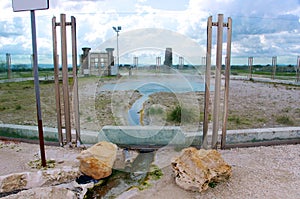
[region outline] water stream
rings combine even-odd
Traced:
[[[103,85],[100,89],[102,91],[113,91],[138,90],[142,95],[142,97],[135,101],[128,112],[128,123],[131,125],[143,125],[143,120],[141,116],[143,113],[143,108],[144,102],[148,100],[150,95],[157,92],[171,92],[175,93],[197,91],[204,91],[204,83],[200,81],[199,76],[189,81],[185,78],[175,76],[169,76],[165,77],[160,77],[142,78],[131,80],[123,80],[117,83]],[[148,153],[140,153],[133,162],[130,167],[123,171],[118,170],[114,170],[112,175],[107,178],[105,178],[102,184],[88,191],[85,198],[114,198],[133,187],[138,187],[142,185],[146,182],[152,162],[154,161],[154,152],[150,152]]]
[[[198,77],[186,78],[179,77],[175,75],[176,76],[156,77],[150,77],[143,79],[137,79],[124,81],[117,83],[104,84],[101,88],[102,91],[137,90],[144,96],[135,101],[128,112],[128,121],[129,125],[143,125],[143,117],[141,117],[143,113],[143,106],[144,102],[148,100],[150,95],[154,93],[161,92],[183,93],[184,92],[199,91],[204,92],[204,84],[202,80]]]
[[[126,171],[114,170],[111,176],[105,178],[100,186],[96,186],[92,189],[87,192],[85,198],[115,198],[124,192],[128,190],[133,187],[140,187],[147,179],[148,172],[152,163],[154,159],[154,152],[147,153],[140,153],[130,166]]]

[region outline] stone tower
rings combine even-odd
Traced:
[[[173,65],[172,62],[172,48],[166,48],[165,55],[164,65],[171,67]]]

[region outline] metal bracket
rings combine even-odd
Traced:
[[[72,22],[66,22],[66,26],[71,26],[72,24]],[[59,23],[55,23],[55,26],[60,26],[62,24],[58,22]]]
[[[218,26],[218,22],[212,22],[212,26]],[[223,27],[228,27],[228,23],[223,23]]]

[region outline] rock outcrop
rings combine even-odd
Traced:
[[[80,160],[80,171],[86,175],[91,177],[97,180],[103,178],[108,177],[112,172],[112,168],[116,159],[117,151],[117,147],[115,144],[103,141],[96,144],[86,150],[82,151],[80,155],[76,158]]]
[[[4,199],[18,199],[22,198],[31,199],[57,199],[61,198],[66,199],[77,199],[77,197],[75,193],[67,189],[55,187],[46,187],[42,188],[36,188],[19,192],[20,193],[10,195],[3,198]]]
[[[77,168],[63,168],[61,169],[42,170],[35,172],[31,172],[17,173],[4,176],[0,176],[0,193],[3,192],[3,193],[15,191],[17,190],[28,189],[39,187],[51,186],[64,183],[70,182],[75,179],[80,175],[80,173]]]
[[[194,191],[198,191],[200,192],[206,190],[208,187],[220,182],[228,180],[232,173],[231,166],[226,163],[223,159],[218,151],[214,150],[206,150],[202,149],[198,150],[195,148],[190,147],[190,148],[183,149],[181,155],[172,161],[172,168],[175,174],[175,178],[176,184],[186,190]]]

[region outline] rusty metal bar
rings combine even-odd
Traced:
[[[210,97],[210,89],[211,63],[211,59],[212,39],[212,17],[211,15],[208,19],[207,24],[207,43],[206,62],[205,82],[205,92],[204,111],[203,131],[202,146],[202,148],[206,149],[208,148],[207,144],[208,145],[207,137],[208,133],[209,113],[210,113],[209,109]]]
[[[35,11],[33,10],[30,11],[31,17],[31,21],[32,39],[32,43],[33,59],[34,79],[35,92],[36,100],[37,120],[38,124],[39,140],[40,145],[41,161],[43,167],[46,167],[46,160],[44,142],[43,128],[42,119],[41,107],[40,98],[40,90],[39,83],[38,64],[37,44],[36,33],[36,28]]]
[[[63,137],[62,130],[61,111],[60,95],[59,76],[59,63],[57,51],[57,43],[56,24],[56,17],[53,17],[52,20],[52,30],[53,48],[53,54],[54,72],[55,89],[56,109],[57,119],[58,137],[60,146],[63,146]]]
[[[222,59],[222,54],[223,34],[223,14],[219,14],[218,17],[218,23],[217,38],[217,42],[216,61],[216,69],[215,84],[214,99],[213,118],[213,128],[212,141],[211,145],[213,149],[217,148],[218,133],[219,127],[219,121],[220,103],[220,99],[221,79]]]
[[[68,70],[67,53],[67,46],[66,27],[66,16],[65,14],[61,14],[61,52],[62,66],[63,86],[64,109],[65,122],[66,136],[66,140],[68,144],[70,144],[72,140],[71,133],[71,128],[70,113],[69,94],[68,74]]]
[[[229,88],[230,76],[231,58],[231,48],[232,30],[232,19],[230,18],[228,18],[227,37],[226,61],[225,78],[225,84],[224,99],[224,103],[223,122],[222,132],[221,143],[221,149],[225,148],[226,142],[226,134],[227,126],[228,112],[229,94]]]
[[[72,16],[71,19],[71,23],[72,41],[72,54],[73,78],[73,103],[75,119],[76,138],[76,144],[78,145],[81,143],[80,138],[80,125],[79,106],[78,85],[77,70],[77,52],[76,25],[76,21],[75,17]]]

